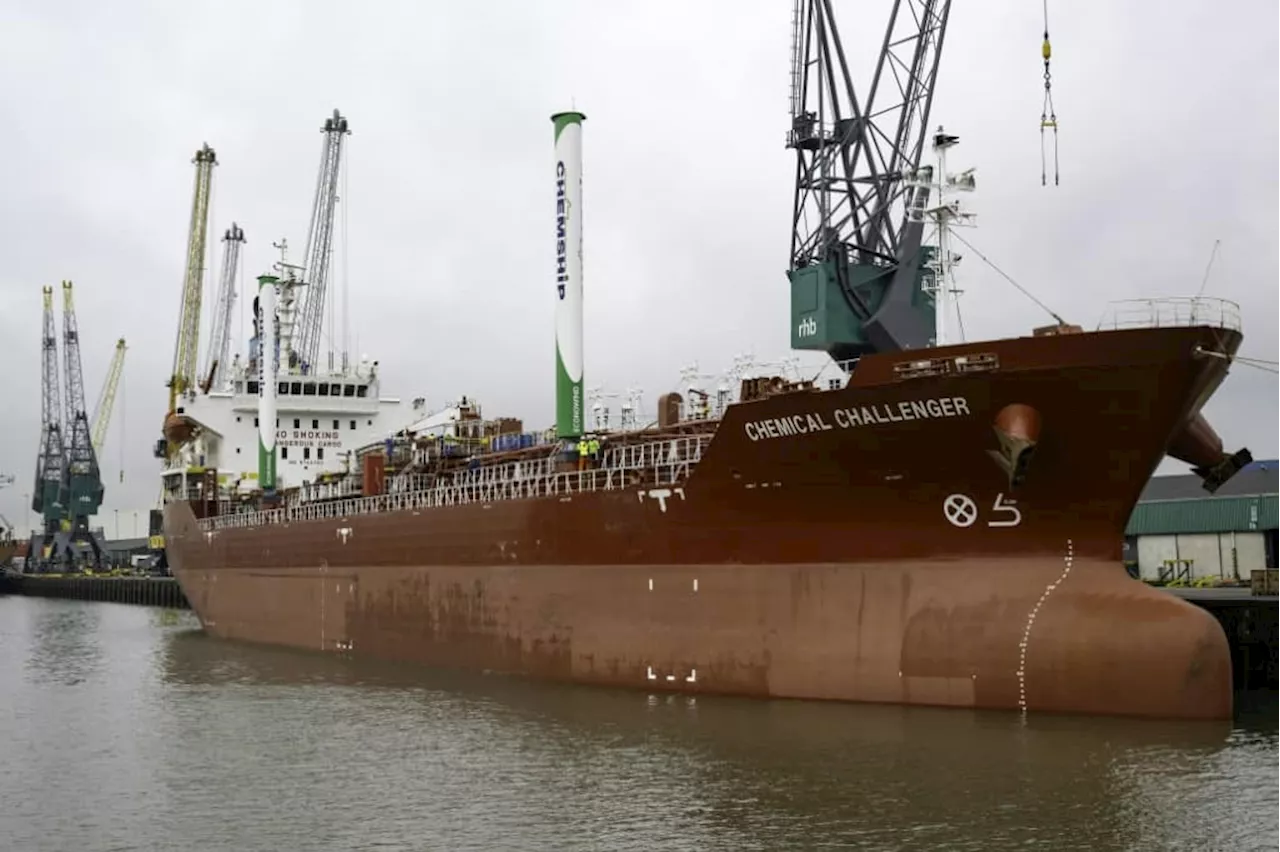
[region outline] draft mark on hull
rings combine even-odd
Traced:
[[[1042,607],[1055,589],[1064,582],[1072,570],[1073,560],[1073,541],[1068,539],[1066,545],[1066,554],[1064,558],[1064,569],[1057,579],[1047,585],[1028,615],[1019,649],[1019,664],[1016,674],[1018,679],[1019,691],[1018,707],[1025,718],[1028,709],[1026,697],[1026,661],[1032,629],[1036,618]]]

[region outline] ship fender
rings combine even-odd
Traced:
[[[993,426],[998,442],[998,449],[988,450],[989,454],[1008,478],[1010,490],[1024,482],[1028,468],[1040,439],[1042,419],[1037,409],[1021,403],[1005,405],[996,415]]]

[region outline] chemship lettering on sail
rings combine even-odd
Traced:
[[[892,424],[911,421],[970,416],[972,412],[966,398],[962,396],[949,396],[858,406],[840,407],[824,411],[818,411],[747,421],[743,428],[748,438],[753,441],[794,437],[816,432]]]

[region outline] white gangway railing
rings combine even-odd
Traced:
[[[678,485],[686,481],[712,439],[712,434],[672,438],[605,449],[599,466],[586,470],[557,472],[554,457],[462,470],[448,475],[448,480],[429,487],[405,489],[370,497],[352,497],[321,502],[305,502],[272,510],[234,512],[200,520],[200,527],[207,531],[326,519],[338,519],[357,515],[534,498],[623,489],[641,482],[657,486]],[[410,485],[427,478],[423,476],[411,478]]]

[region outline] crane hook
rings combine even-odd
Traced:
[[[1044,0],[1044,19],[1045,23],[1042,46],[1042,56],[1044,64],[1044,98],[1040,123],[1042,174],[1042,186],[1047,184],[1045,129],[1053,129],[1053,153],[1055,186],[1059,185],[1057,118],[1052,99],[1050,62],[1051,56],[1051,48],[1048,25],[1047,0]]]

